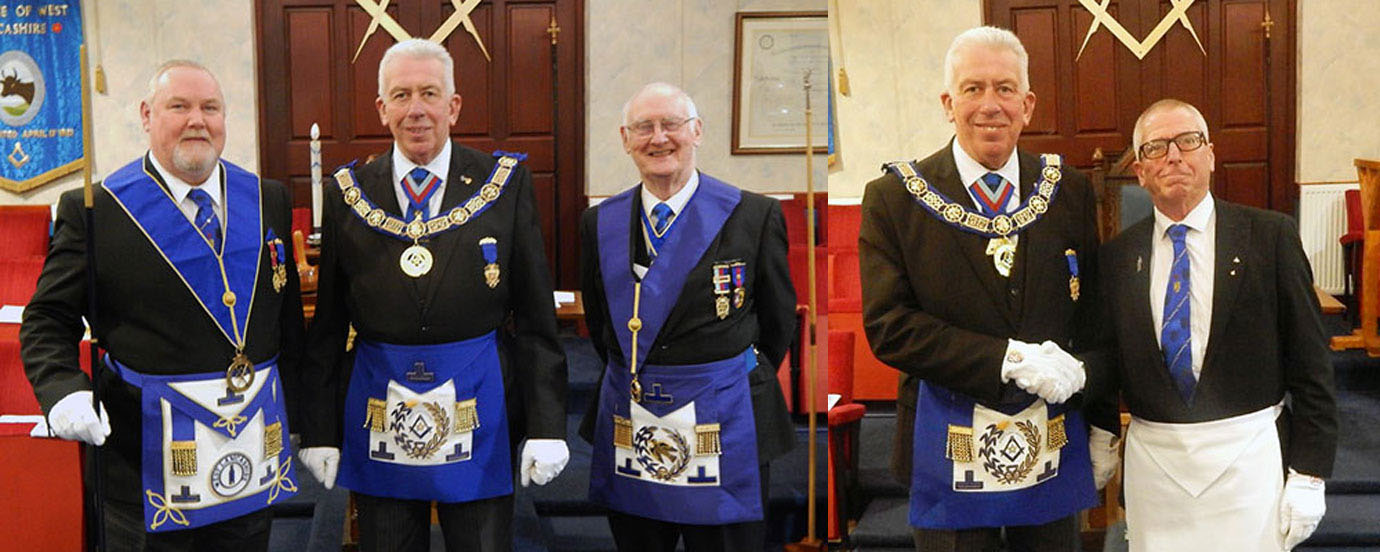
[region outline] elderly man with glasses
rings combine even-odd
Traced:
[[[1325,512],[1323,479],[1332,471],[1337,429],[1332,370],[1309,267],[1294,221],[1283,215],[1214,199],[1209,187],[1215,160],[1206,122],[1196,107],[1177,100],[1160,100],[1140,115],[1134,131],[1135,173],[1155,204],[1153,215],[1126,230],[1102,249],[1103,301],[1112,361],[1107,374],[1090,373],[1089,394],[1106,383],[1113,392],[1098,394],[1113,401],[1118,388],[1132,416],[1126,439],[1125,479],[1128,533],[1132,550],[1291,549],[1311,535]]]
[[[585,419],[580,433],[594,444],[590,498],[609,508],[609,523],[620,551],[673,551],[682,536],[687,551],[762,551],[768,462],[789,450],[795,440],[775,374],[794,333],[795,294],[789,275],[784,218],[778,201],[739,189],[697,171],[695,161],[704,126],[689,95],[672,85],[656,82],[641,89],[625,105],[621,141],[640,172],[641,183],[588,209],[582,219],[582,283],[587,324],[593,343],[606,365],[598,398]]]

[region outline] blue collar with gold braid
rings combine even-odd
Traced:
[[[957,229],[989,238],[1007,238],[1018,234],[1041,218],[1048,210],[1062,177],[1061,158],[1058,154],[1042,154],[1041,179],[1027,197],[1011,215],[1000,214],[989,217],[963,204],[952,200],[937,190],[920,174],[913,161],[887,163],[882,167],[898,177],[918,203],[939,220]]]

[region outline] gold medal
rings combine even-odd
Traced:
[[[993,264],[998,273],[1003,277],[1009,277],[1014,261],[1016,250],[1016,244],[1010,237],[1002,237],[990,239],[986,248],[985,254],[993,257]]]
[[[739,287],[734,289],[734,293],[733,304],[734,308],[741,309],[745,302],[745,288]]]
[[[419,244],[414,244],[403,251],[399,261],[403,273],[413,278],[417,278],[427,274],[431,270],[434,260],[430,250]]]
[[[1077,276],[1071,276],[1069,282],[1069,288],[1071,300],[1077,302],[1079,299],[1081,287],[1080,278]]]
[[[238,352],[233,359],[226,371],[226,383],[228,388],[235,393],[241,393],[249,389],[253,383],[255,378],[254,364],[241,352]]]
[[[273,268],[272,282],[275,292],[281,292],[287,281],[287,275],[285,265],[279,264]]]
[[[729,313],[730,301],[727,295],[719,295],[715,301],[716,313],[719,319],[725,319]]]

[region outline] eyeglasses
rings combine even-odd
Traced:
[[[1144,142],[1139,148],[1140,159],[1157,159],[1167,155],[1170,142],[1176,145],[1181,153],[1195,150],[1200,148],[1207,143],[1204,133],[1200,131],[1189,131],[1175,136],[1169,139],[1160,139]]]
[[[697,117],[689,117],[682,119],[663,119],[659,121],[653,120],[644,120],[625,127],[637,137],[645,138],[654,134],[658,123],[663,131],[668,134],[676,132],[693,120],[697,119]]]

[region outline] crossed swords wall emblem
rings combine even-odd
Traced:
[[[1118,22],[1107,10],[1110,0],[1100,0],[1100,4],[1092,0],[1079,0],[1081,5],[1089,11],[1094,17],[1078,53],[1076,60],[1081,56],[1091,37],[1103,25],[1139,59],[1143,59],[1176,23],[1180,24],[1188,30],[1205,56],[1206,52],[1186,13],[1195,0],[1170,0],[1172,8],[1143,41],[1137,39]]]
[[[378,2],[371,0],[355,0],[358,5],[372,17],[371,21],[353,57],[352,62],[359,56],[363,46],[380,26],[398,41],[414,38],[385,11],[392,0],[382,0]],[[450,0],[455,10],[445,22],[430,36],[429,40],[440,44],[461,24],[475,40],[487,60],[492,61],[470,16],[471,12],[477,7],[481,0]]]

